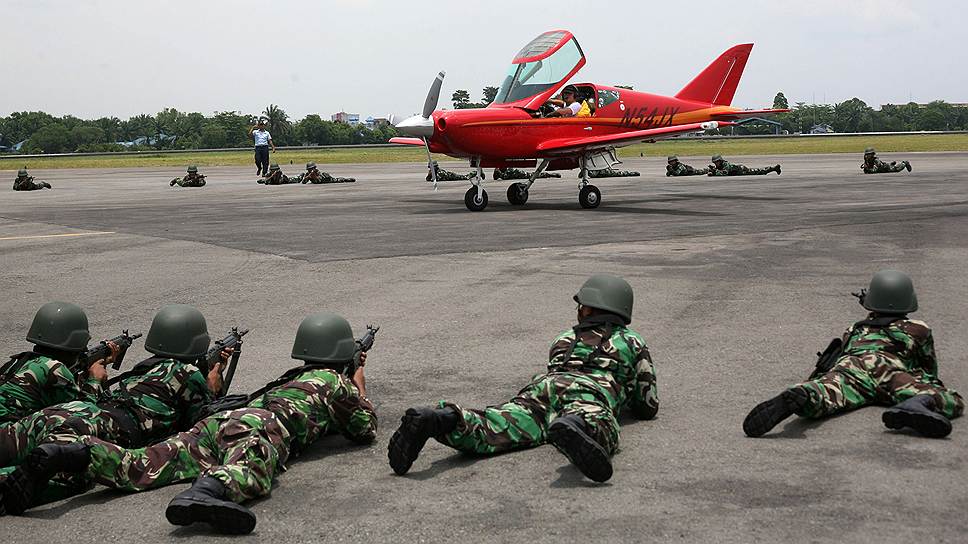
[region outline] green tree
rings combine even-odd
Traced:
[[[453,105],[455,109],[465,109],[469,107],[470,101],[470,96],[467,90],[459,89],[453,93],[451,98]]]
[[[267,120],[268,129],[276,144],[280,145],[284,145],[288,139],[288,136],[292,128],[292,124],[289,120],[288,116],[284,110],[278,106],[270,104],[263,112]]]
[[[226,129],[217,122],[213,121],[209,121],[202,128],[200,132],[199,144],[203,148],[211,149],[218,148],[227,147],[229,142]]]
[[[773,109],[785,109],[789,108],[788,102],[783,92],[778,92],[775,97],[773,103]]]
[[[834,117],[832,125],[837,132],[860,132],[864,130],[870,130],[870,125],[865,126],[864,122],[868,117],[871,108],[863,101],[856,97],[835,105],[833,109]]]
[[[105,135],[104,131],[98,127],[94,126],[88,126],[78,125],[69,131],[72,150],[78,150],[84,148],[89,148],[95,144],[104,143]]]
[[[27,147],[32,151],[46,153],[61,153],[70,151],[71,141],[70,134],[66,127],[59,123],[52,123],[40,129],[33,133],[28,142]]]
[[[951,130],[953,121],[957,118],[953,107],[949,104],[941,100],[937,100],[931,102],[924,107],[920,114],[917,126],[917,130],[930,130],[934,131],[945,130]]]
[[[482,93],[483,95],[482,106],[485,107],[489,105],[493,102],[500,88],[492,86],[485,86]]]

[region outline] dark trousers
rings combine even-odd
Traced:
[[[257,166],[257,173],[258,173],[264,176],[268,174],[269,160],[269,146],[255,146],[255,162]]]

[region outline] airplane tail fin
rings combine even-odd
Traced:
[[[730,105],[738,85],[753,45],[751,43],[734,46],[723,53],[688,84],[675,96],[679,99],[727,106]]]

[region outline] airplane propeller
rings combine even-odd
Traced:
[[[427,151],[428,161],[428,167],[431,173],[435,191],[438,182],[432,159],[428,138],[432,136],[434,131],[434,122],[432,116],[437,106],[445,72],[441,70],[436,77],[430,88],[420,115],[415,115],[396,123],[391,122],[398,131],[404,135],[421,138]]]

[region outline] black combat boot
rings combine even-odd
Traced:
[[[912,171],[912,167],[909,161],[904,161],[904,165],[907,171],[910,172]]]
[[[751,437],[759,437],[768,432],[782,421],[801,410],[807,403],[809,399],[809,393],[802,387],[795,387],[785,391],[779,395],[760,404],[753,408],[744,421],[743,426],[744,432]]]
[[[52,189],[52,185],[51,184],[47,182],[43,182],[42,185],[47,189]],[[909,172],[910,171],[910,167],[908,167]]]
[[[936,412],[936,403],[933,397],[925,394],[920,394],[908,399],[886,410],[882,416],[882,420],[886,427],[893,430],[909,427],[926,437],[935,438],[942,438],[950,434],[952,427],[948,418]]]
[[[170,187],[171,187],[175,186],[176,182],[176,180],[174,179],[170,181]]]
[[[781,174],[781,165],[777,164],[774,168],[775,172],[779,175]]]
[[[551,423],[548,429],[548,441],[553,445],[563,454],[588,478],[597,482],[604,482],[610,479],[613,473],[613,469],[608,452],[586,432],[586,423],[580,416],[569,414],[557,418]]]
[[[226,534],[247,534],[252,532],[257,522],[255,514],[244,506],[225,499],[225,487],[218,479],[211,477],[201,477],[195,481],[191,487],[175,496],[166,509],[166,517],[173,525],[186,526],[198,522],[208,523],[218,532]]]
[[[459,421],[459,414],[451,407],[441,408],[422,407],[408,409],[401,419],[401,425],[391,438],[388,445],[388,456],[391,467],[399,475],[405,475],[410,468],[428,439],[448,433],[455,429]]]
[[[20,515],[33,505],[34,498],[42,491],[50,479],[56,474],[64,472],[76,473],[84,471],[90,463],[89,447],[80,443],[63,445],[48,443],[35,448],[29,453],[24,462],[20,465],[4,480],[0,484],[0,493],[6,513]]]

